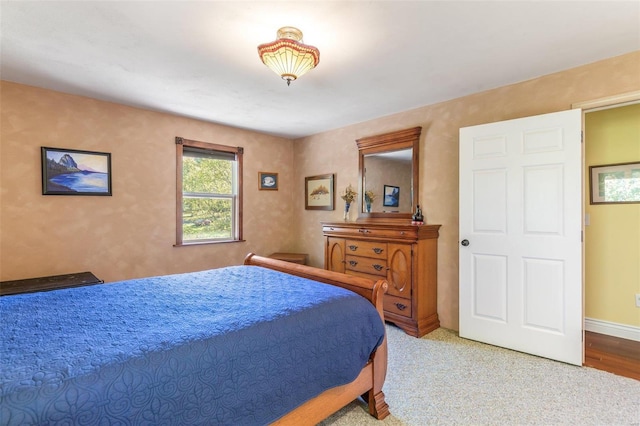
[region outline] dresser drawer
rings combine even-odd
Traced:
[[[363,273],[386,277],[387,273],[387,263],[385,259],[376,259],[350,255],[345,256],[346,264],[346,269]]]
[[[408,240],[412,241],[418,239],[418,227],[406,227],[402,229],[395,228],[389,229],[372,227],[364,225],[360,226],[323,225],[323,233],[326,235],[338,236],[347,238],[354,237],[372,239],[376,238],[383,239]]]
[[[323,225],[323,233],[342,237],[357,236],[362,235],[360,228],[354,227],[327,225]]]
[[[412,313],[411,304],[411,300],[385,294],[384,299],[384,311],[408,317],[411,317]]]
[[[417,230],[413,228],[403,229],[387,229],[371,228],[363,227],[358,230],[359,235],[368,238],[397,239],[415,240],[418,236],[417,234]]]
[[[370,274],[362,272],[352,270],[348,270],[344,272],[349,275],[357,276],[359,277],[366,278],[375,282],[382,279],[386,279],[386,277],[385,276]]]
[[[347,255],[354,255],[387,260],[387,244],[383,242],[375,242],[356,240],[347,240],[345,250]]]

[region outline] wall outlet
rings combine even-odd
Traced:
[[[639,294],[635,294],[635,301],[636,307],[640,307],[640,292]]]

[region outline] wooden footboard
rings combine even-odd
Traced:
[[[380,420],[389,415],[389,409],[384,397],[382,387],[386,376],[387,364],[387,341],[386,336],[383,343],[379,346],[359,375],[353,382],[327,390],[281,418],[273,424],[283,425],[316,424],[362,395],[368,403],[370,414]],[[371,280],[312,267],[260,256],[250,253],[245,257],[244,264],[264,267],[286,273],[334,285],[348,289],[368,299],[375,307],[384,322],[383,303],[383,296],[388,287],[386,280],[379,280],[375,282]]]

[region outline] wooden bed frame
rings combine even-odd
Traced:
[[[385,335],[383,342],[377,349],[358,376],[353,382],[327,390],[282,417],[273,424],[280,425],[316,424],[342,408],[361,396],[368,404],[370,414],[381,421],[389,415],[389,409],[382,391],[382,387],[386,376],[387,362],[387,340]],[[348,289],[368,299],[376,308],[382,320],[384,321],[383,306],[383,296],[388,287],[386,280],[373,281],[368,279],[334,272],[312,267],[259,256],[251,253],[246,256],[244,265],[255,265],[333,285]]]

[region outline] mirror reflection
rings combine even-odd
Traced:
[[[373,213],[379,212],[384,213],[411,213],[413,209],[412,202],[413,197],[412,190],[413,167],[412,163],[413,148],[368,154],[364,155],[363,185],[362,212]]]

